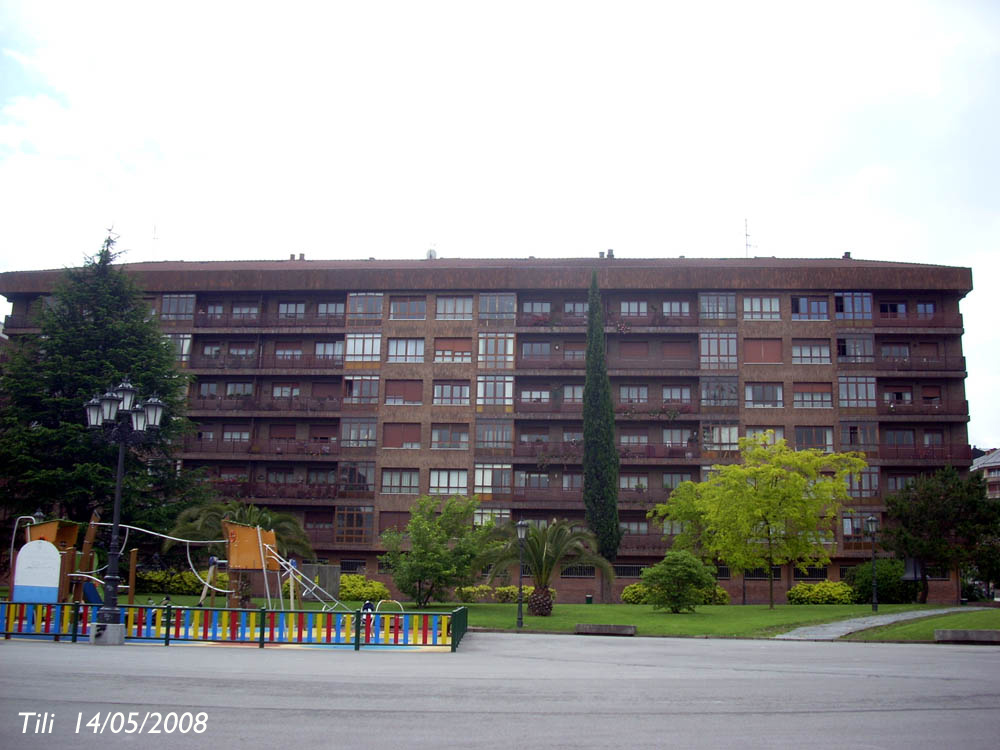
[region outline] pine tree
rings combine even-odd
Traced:
[[[583,457],[583,495],[587,523],[597,539],[599,553],[609,561],[615,561],[622,534],[619,524],[618,507],[619,455],[614,440],[614,417],[610,381],[607,373],[603,311],[597,281],[597,275],[594,271],[590,287],[588,307],[588,329],[583,407],[584,452]]]
[[[178,498],[201,498],[205,492],[191,472],[177,472],[170,455],[170,442],[186,428],[182,413],[187,380],[175,367],[173,348],[163,337],[135,283],[114,265],[113,241],[109,238],[97,255],[87,260],[84,267],[68,270],[47,304],[36,312],[41,333],[19,338],[0,378],[0,476],[4,477],[4,501],[9,516],[37,510],[86,522],[95,508],[109,519],[114,490],[117,447],[88,433],[83,403],[128,378],[142,396],[156,395],[167,404],[162,428],[155,442],[128,452],[123,496],[122,521],[165,530],[184,504]]]

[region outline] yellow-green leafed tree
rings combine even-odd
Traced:
[[[684,482],[675,489],[666,503],[657,505],[649,514],[650,518],[678,523],[684,528],[674,539],[673,547],[692,550],[705,558],[722,560],[736,573],[765,566],[769,572],[769,596],[771,609],[774,605],[773,566],[791,563],[800,568],[830,563],[829,550],[834,542],[834,524],[840,504],[848,499],[847,480],[867,466],[860,453],[825,453],[817,449],[795,451],[783,439],[775,440],[773,431],[759,436],[740,439],[741,463],[714,466],[711,475],[701,482]]]

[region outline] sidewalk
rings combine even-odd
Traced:
[[[926,610],[912,611],[864,617],[838,621],[814,626],[801,627],[780,635],[774,636],[775,640],[835,640],[850,633],[897,622],[953,612],[969,611],[969,607],[952,607],[934,610],[930,613]]]

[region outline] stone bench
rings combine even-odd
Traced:
[[[632,625],[590,624],[576,624],[574,634],[591,635],[633,636],[636,634],[636,626]]]
[[[958,644],[985,644],[1000,645],[1000,630],[974,629],[935,629],[934,634],[935,642]]]

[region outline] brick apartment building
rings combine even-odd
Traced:
[[[851,487],[852,503],[841,515],[832,565],[804,574],[786,567],[778,572],[781,596],[797,580],[837,579],[871,554],[862,519],[884,511],[883,498],[918,474],[951,464],[965,472],[971,463],[959,300],[972,289],[970,269],[843,259],[616,259],[616,258],[378,261],[161,262],[128,265],[193,379],[188,414],[199,427],[180,453],[186,465],[207,468],[220,497],[240,498],[299,515],[320,559],[390,582],[377,563],[380,532],[404,525],[417,494],[477,493],[483,518],[543,521],[556,517],[583,519],[581,453],[587,294],[592,270],[597,270],[607,319],[607,347],[621,456],[620,519],[625,532],[616,564],[616,594],[665,553],[664,531],[650,524],[645,514],[681,481],[702,478],[712,464],[737,461],[737,437],[773,428],[794,447],[865,451],[871,468]],[[62,272],[36,271],[0,274],[0,290],[14,304],[5,329],[10,336],[33,331],[31,313]],[[767,571],[749,571],[745,581],[721,566],[720,581],[737,601],[767,601]],[[554,582],[562,601],[578,601],[601,589],[591,570],[578,568]],[[930,590],[934,600],[954,599],[955,579],[942,571]]]

